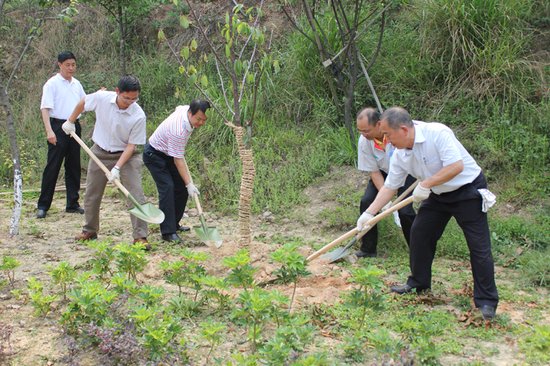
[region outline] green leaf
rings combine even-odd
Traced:
[[[179,72],[180,74],[184,74],[186,70],[184,66],[179,66]]]
[[[189,47],[186,46],[182,48],[180,52],[181,57],[182,57],[186,60],[188,59],[190,54],[190,50]]]
[[[225,49],[225,53],[227,58],[230,58],[231,53],[230,49],[230,45],[228,44],[226,44]]]
[[[187,16],[183,15],[181,15],[179,21],[180,19],[180,24],[182,28],[187,29],[188,29],[190,24],[188,19]]]
[[[160,29],[157,36],[159,41],[163,42],[166,41],[166,37],[164,32],[163,29]]]
[[[198,44],[196,40],[194,39],[193,39],[190,44],[190,48],[192,52],[195,52],[197,50]]]
[[[206,75],[202,75],[200,79],[201,86],[204,88],[207,88],[208,84],[208,80]]]

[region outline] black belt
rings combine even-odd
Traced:
[[[110,154],[119,154],[123,152],[125,150],[117,151],[109,151],[102,148],[98,145],[96,144],[97,147],[104,152]]]
[[[145,149],[156,155],[165,159],[172,159],[174,158],[166,154],[165,153],[155,149],[155,148],[148,143],[147,143],[145,147]]]
[[[60,119],[52,117],[50,117],[50,121],[53,122],[63,123],[68,120],[64,119]],[[78,118],[75,122],[75,123],[79,122],[79,120]]]

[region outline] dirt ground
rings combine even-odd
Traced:
[[[10,196],[0,196],[0,256],[9,255],[15,257],[23,263],[17,270],[15,288],[25,291],[27,278],[33,276],[43,281],[49,281],[48,270],[63,260],[75,265],[81,264],[90,258],[90,250],[84,245],[75,242],[73,238],[82,229],[83,215],[64,213],[64,192],[56,193],[54,204],[44,220],[35,219],[35,200],[25,202],[20,233],[16,238],[10,238],[7,234],[11,212]],[[291,237],[301,238],[305,244],[302,249],[304,256],[313,253],[312,244],[320,246],[340,236],[343,232],[323,230],[323,222],[316,216],[324,209],[337,204],[327,200],[323,194],[337,185],[345,184],[358,189],[366,184],[365,177],[352,168],[338,168],[314,186],[304,190],[310,202],[296,209],[285,218],[280,218],[266,212],[253,218],[254,241],[249,249],[254,267],[260,268],[256,279],[261,282],[269,279],[274,266],[269,260],[270,253],[278,247],[270,238]],[[61,360],[67,349],[60,336],[62,330],[54,316],[42,318],[34,317],[32,305],[17,300],[7,285],[0,289],[0,324],[9,324],[12,328],[11,343],[12,365],[62,365]],[[320,260],[311,262],[308,268],[312,274],[298,283],[295,307],[321,303],[330,304],[339,299],[339,294],[351,287],[346,281],[350,273],[340,264],[329,264]],[[205,265],[211,275],[225,276],[227,270],[222,265],[221,259],[235,253],[239,248],[237,237],[238,230],[236,216],[220,216],[206,212],[207,220],[218,228],[225,242],[220,249],[203,245],[193,232],[182,234],[185,244],[195,250],[210,253],[210,258]],[[102,203],[100,239],[110,239],[114,241],[132,241],[129,214],[125,211],[123,200],[117,194],[107,194]],[[161,243],[158,225],[150,225],[149,239],[155,247],[148,255],[148,264],[143,274],[146,279],[161,282],[162,276],[157,264],[172,256],[162,248],[167,244]],[[496,347],[499,351],[488,361],[496,365],[511,365],[523,362],[517,357],[517,345],[500,342],[486,346]],[[514,322],[524,322],[523,311],[503,301],[498,310],[506,311]],[[196,209],[189,209],[184,224],[191,226],[199,225]],[[447,358],[446,364],[462,363],[466,360]],[[290,286],[280,286],[280,290],[289,296],[291,292]],[[505,276],[502,269],[497,268],[497,276]],[[88,365],[97,365],[92,358]],[[157,202],[151,197],[150,202]]]

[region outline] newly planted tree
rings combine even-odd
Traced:
[[[234,1],[228,1],[231,10],[226,13],[224,22],[219,28],[219,34],[212,35],[206,30],[210,25],[205,24],[194,4],[187,0],[191,19],[184,15],[180,16],[180,23],[183,28],[195,27],[202,37],[201,50],[198,41],[194,39],[178,51],[167,41],[180,66],[179,70],[187,79],[188,83],[197,88],[219,114],[227,126],[231,128],[235,136],[242,165],[242,173],[240,186],[239,215],[240,240],[242,245],[249,245],[251,241],[250,215],[255,176],[255,167],[252,146],[253,125],[262,80],[275,64],[270,58],[270,41],[266,40],[265,33],[260,24],[264,0],[259,1],[257,7],[246,7],[240,4],[233,7]],[[208,78],[206,70],[216,70],[218,76],[213,80]],[[162,29],[159,33],[159,39],[168,40]]]
[[[139,243],[134,244],[120,243],[115,246],[115,255],[117,267],[119,271],[126,274],[129,279],[137,280],[137,273],[141,272],[147,263],[147,260],[143,248],[143,244]]]
[[[206,270],[200,263],[205,261],[209,256],[205,253],[196,253],[186,248],[181,251],[182,260],[172,261],[174,262],[162,261],[160,264],[165,280],[169,283],[178,286],[179,295],[183,294],[181,289],[185,286],[189,287],[195,291],[194,300],[195,302],[197,300],[198,294],[202,287],[201,278],[206,274]]]
[[[75,279],[76,273],[75,269],[66,261],[61,261],[59,265],[51,270],[50,274],[54,283],[60,285],[64,301],[67,299],[66,295],[69,284]]]

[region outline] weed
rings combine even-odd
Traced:
[[[208,255],[204,253],[196,253],[186,248],[181,251],[182,260],[172,262],[164,261],[160,262],[160,268],[162,269],[165,280],[169,283],[178,286],[178,291],[181,296],[183,286],[187,286],[195,291],[194,300],[195,302],[202,287],[201,279],[206,273],[205,268],[199,263],[205,261],[208,257]]]
[[[307,269],[307,262],[305,258],[297,252],[298,246],[296,243],[288,243],[271,254],[271,259],[276,262],[282,265],[281,268],[276,269],[273,273],[277,278],[280,283],[293,283],[293,290],[289,306],[289,313],[291,310],[294,299],[298,280],[300,277],[309,275],[310,273]]]
[[[549,264],[550,258],[550,246],[543,251],[530,251],[521,255],[519,259],[519,266],[521,271],[529,282],[538,286],[546,287],[550,287],[550,268]]]
[[[367,309],[377,310],[382,309],[385,297],[381,291],[384,285],[380,277],[386,272],[370,264],[367,268],[360,268],[352,270],[351,282],[359,285],[359,288],[352,290],[349,296],[349,303],[361,309],[361,313],[357,330],[360,331],[365,322],[365,318],[367,313]]]
[[[208,342],[209,349],[208,353],[206,357],[205,364],[208,364],[211,355],[215,347],[221,343],[222,339],[223,333],[227,327],[222,323],[218,322],[209,319],[206,321],[199,324],[201,336]]]
[[[547,364],[550,360],[550,326],[546,325],[536,325],[526,334],[520,338],[520,348],[526,353],[528,360],[534,364]]]
[[[226,279],[227,283],[234,286],[242,287],[246,293],[254,283],[253,275],[256,271],[256,269],[250,265],[250,259],[249,252],[245,249],[240,249],[232,256],[224,258],[223,264],[231,270]]]
[[[9,284],[13,287],[15,283],[15,269],[19,267],[22,264],[16,258],[8,256],[3,256],[2,261],[0,265],[0,270],[4,272],[8,278]]]
[[[126,274],[129,279],[137,280],[137,273],[144,269],[147,262],[145,255],[144,247],[142,243],[131,244],[121,243],[114,246],[115,254],[115,258],[117,265],[119,271]]]
[[[60,285],[64,301],[68,298],[66,296],[68,284],[76,277],[76,271],[67,261],[63,261],[58,264],[58,266],[50,270],[50,275],[54,283]]]
[[[33,277],[29,277],[27,286],[31,303],[35,310],[35,315],[40,316],[45,316],[50,312],[52,303],[58,298],[54,295],[50,295],[44,294],[44,288],[42,283]]]
[[[115,258],[115,252],[110,242],[102,241],[89,241],[85,244],[89,247],[94,250],[93,257],[90,261],[91,262],[94,273],[98,275],[102,280],[106,275],[112,276],[113,274],[111,269],[111,265]]]

